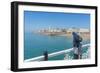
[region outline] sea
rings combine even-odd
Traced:
[[[37,33],[27,32],[25,32],[24,35],[24,60],[25,60],[37,57],[43,55],[46,50],[48,53],[48,54],[59,51],[71,48],[73,47],[73,38],[72,37],[62,36],[49,36]],[[61,55],[57,56],[54,57],[48,59],[50,60],[63,60],[64,59],[64,55]],[[88,39],[85,40],[84,41],[83,39],[82,44],[86,44],[90,43],[90,40]],[[73,56],[72,52],[70,52],[69,55]],[[84,49],[83,52],[86,52],[86,49]]]

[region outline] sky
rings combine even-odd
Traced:
[[[45,29],[50,27],[53,28],[73,28],[71,27],[80,28],[90,28],[90,14],[78,13],[68,13],[54,12],[43,12],[29,11],[24,11],[24,23],[25,31],[29,31],[36,30]]]

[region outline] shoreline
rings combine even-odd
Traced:
[[[49,36],[61,36],[72,37],[72,33],[59,32],[38,32],[37,33],[38,34]],[[85,32],[87,33],[79,33],[79,35],[84,39],[82,40],[86,39],[84,40],[89,39],[90,39],[90,32]],[[32,33],[36,33],[37,32],[35,32]]]

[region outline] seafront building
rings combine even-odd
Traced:
[[[49,33],[57,34],[55,33],[59,34],[57,33],[62,34],[72,34],[72,32],[76,32],[80,34],[90,34],[90,29],[84,28],[65,28],[67,29],[63,28],[50,28],[50,27],[47,29],[42,29],[37,32],[42,33],[46,34],[45,33],[47,34],[48,33],[51,34]]]

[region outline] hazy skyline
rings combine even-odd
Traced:
[[[73,28],[71,27],[80,28],[90,28],[90,14],[76,13],[68,13],[54,12],[40,12],[28,11],[24,11],[24,23],[25,31],[36,30],[41,29],[45,29],[50,27],[55,28]]]

